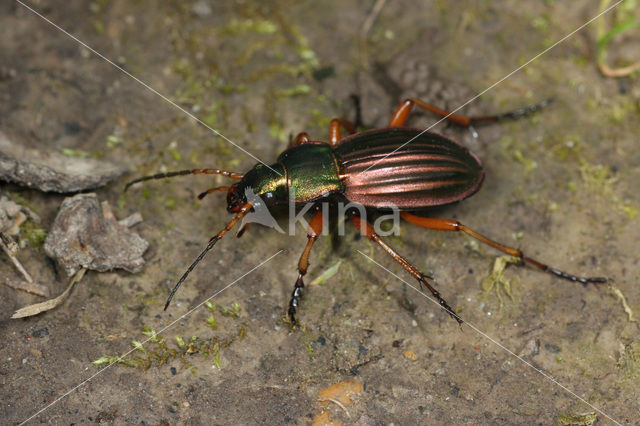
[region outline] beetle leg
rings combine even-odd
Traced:
[[[300,144],[306,143],[310,141],[310,139],[309,135],[305,132],[300,132],[296,137],[290,144],[290,147],[296,146]]]
[[[429,229],[445,231],[461,231],[484,243],[510,255],[519,258],[522,262],[526,262],[542,270],[562,278],[581,283],[585,285],[589,283],[604,283],[608,279],[601,277],[593,277],[587,278],[581,277],[564,272],[549,266],[527,256],[520,250],[503,245],[484,236],[478,233],[457,221],[448,219],[428,218],[417,216],[407,212],[400,212],[401,216],[410,223]]]
[[[424,109],[442,117],[463,127],[468,127],[474,124],[496,122],[505,119],[515,119],[531,113],[535,112],[551,103],[553,99],[548,99],[537,104],[505,113],[489,116],[472,117],[450,113],[433,105],[424,102],[416,98],[408,98],[397,108],[389,122],[389,127],[400,127],[405,125],[414,106],[418,106]]]
[[[453,318],[457,320],[459,324],[463,323],[462,319],[460,318],[440,295],[440,294],[426,279],[426,275],[421,272],[414,266],[405,259],[383,240],[380,237],[374,230],[370,223],[354,214],[351,218],[354,225],[362,234],[379,245],[383,249],[421,284],[425,286],[437,300],[442,308],[444,308]]]
[[[355,122],[350,121],[342,119],[333,119],[330,124],[330,145],[336,145],[342,138],[340,130],[340,126],[344,127],[350,134],[356,133],[358,127],[362,126],[361,112],[360,99],[358,95],[352,94],[350,97],[354,103],[354,105],[356,112],[355,118]]]
[[[242,237],[242,236],[248,227],[249,225],[249,223],[244,223],[238,231],[237,230],[236,237],[238,238]]]
[[[322,211],[318,210],[311,219],[307,233],[308,240],[299,260],[298,267],[298,277],[294,286],[289,305],[288,313],[291,320],[292,327],[296,325],[295,315],[298,307],[304,285],[303,277],[306,275],[309,264],[309,256],[313,245],[318,238],[322,231],[323,225],[323,218]]]
[[[336,118],[331,121],[330,126],[330,145],[336,145],[340,141],[342,137],[341,138],[340,126],[344,127],[350,134],[356,133],[356,126],[349,121],[341,119]]]

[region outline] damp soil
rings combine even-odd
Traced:
[[[487,114],[510,110],[551,98],[556,101],[539,113],[519,120],[478,127],[477,134],[442,123],[434,128],[474,150],[484,163],[486,175],[482,190],[459,204],[428,213],[458,221],[569,273],[610,277],[613,287],[574,284],[534,269],[509,264],[501,276],[491,275],[499,253],[464,236],[420,229],[404,223],[389,242],[433,280],[440,293],[469,325],[460,326],[435,304],[400,281],[415,282],[381,250],[349,228],[341,238],[322,237],[313,248],[307,284],[321,276],[321,283],[307,286],[299,314],[300,327],[292,331],[285,315],[306,235],[301,226],[294,237],[251,225],[240,239],[228,234],[191,274],[166,312],[162,310],[169,290],[209,240],[230,219],[222,193],[195,199],[206,188],[228,184],[222,177],[190,176],[146,183],[122,193],[125,182],[136,177],[167,170],[212,167],[244,172],[260,160],[271,163],[299,131],[307,131],[312,139],[327,140],[330,118],[354,116],[351,93],[361,97],[364,125],[384,126],[399,101],[413,95],[446,109],[457,108],[597,14],[599,2],[527,2],[387,2],[373,20],[373,2],[205,2],[29,1],[31,7],[234,142],[230,144],[18,3],[4,2],[0,8],[0,131],[30,148],[45,146],[63,153],[111,162],[127,168],[129,173],[95,192],[113,206],[118,220],[140,211],[145,221],[134,229],[150,243],[142,272],[88,272],[59,308],[27,319],[9,320],[14,310],[43,299],[0,285],[0,391],[2,424],[15,424],[30,418],[32,423],[255,424],[306,424],[330,420],[347,424],[496,424],[613,423],[594,407],[623,424],[638,424],[640,371],[638,259],[640,155],[640,85],[637,74],[616,80],[602,76],[595,65],[596,27],[588,26],[461,109],[464,114]],[[35,279],[60,295],[69,279],[23,231],[19,259]],[[42,229],[50,229],[64,196],[2,183],[2,190],[40,215]],[[608,57],[611,62],[639,59],[638,33],[628,32],[612,40]],[[320,391],[345,380],[363,385],[348,403],[318,401]],[[438,121],[432,115],[416,112],[409,125],[424,128]],[[1,257],[0,266],[7,273],[14,271],[8,259]],[[215,293],[210,305],[188,311]],[[398,277],[365,258],[369,256]]]

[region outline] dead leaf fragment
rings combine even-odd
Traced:
[[[328,403],[332,401],[336,401],[345,406],[349,405],[353,402],[352,397],[362,392],[363,390],[363,385],[359,382],[351,380],[340,382],[329,386],[323,389],[318,392],[318,399],[323,406],[328,406]]]
[[[330,418],[329,412],[325,411],[323,411],[315,416],[312,423],[312,426],[342,426],[342,423],[332,421]]]
[[[415,352],[411,350],[406,350],[408,351],[405,351],[403,355],[404,355],[405,359],[410,360],[408,361],[414,362],[418,360],[418,357]]]
[[[71,290],[76,283],[81,280],[87,269],[82,269],[73,276],[64,292],[55,298],[38,303],[26,306],[17,310],[11,317],[11,319],[15,319],[33,316],[52,309],[61,304],[67,297],[70,294]]]

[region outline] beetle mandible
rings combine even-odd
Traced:
[[[411,224],[434,230],[463,232],[488,245],[519,259],[522,265],[527,263],[559,277],[584,284],[607,282],[606,278],[599,277],[585,278],[561,271],[525,255],[521,250],[498,243],[455,220],[417,216],[413,212],[454,203],[473,195],[481,186],[484,176],[482,164],[476,155],[455,141],[436,133],[404,126],[413,108],[418,106],[463,127],[520,117],[538,110],[548,104],[550,100],[514,111],[498,115],[475,117],[453,114],[415,98],[408,98],[398,107],[386,127],[357,132],[357,124],[341,119],[333,119],[330,124],[330,143],[311,140],[307,133],[302,132],[293,139],[290,147],[279,156],[275,164],[269,166],[258,164],[244,174],[215,169],[192,169],[145,176],[129,182],[125,189],[138,182],[191,174],[217,174],[239,181],[232,185],[212,188],[200,194],[199,199],[214,191],[227,191],[227,210],[235,215],[220,232],[210,239],[206,247],[184,273],[171,292],[165,305],[165,311],[179,287],[199,262],[214,245],[260,202],[269,209],[292,201],[299,205],[330,200],[334,202],[344,201],[359,204],[367,208],[377,209],[395,205],[400,211],[400,216]],[[461,324],[462,320],[421,272],[380,237],[369,222],[356,213],[350,211],[349,219],[360,232],[383,249],[435,297],[443,308]],[[288,312],[292,325],[296,325],[296,316],[309,263],[310,251],[323,229],[323,212],[316,208],[307,231],[308,240],[298,263],[298,275],[289,304]],[[248,200],[246,194],[248,188],[258,197]],[[341,128],[346,129],[351,135],[342,138]],[[296,197],[290,201],[290,193]]]

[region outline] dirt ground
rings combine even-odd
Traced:
[[[487,175],[481,192],[464,202],[433,212],[438,217],[452,218],[558,268],[581,275],[610,277],[612,286],[584,287],[530,268],[508,267],[501,280],[490,280],[498,252],[466,237],[424,230],[405,223],[389,242],[434,280],[438,289],[464,320],[514,353],[509,353],[469,326],[460,326],[434,304],[361,254],[358,249],[413,286],[415,281],[378,248],[349,229],[338,245],[325,236],[314,247],[307,284],[320,276],[325,281],[307,287],[299,316],[301,327],[291,331],[286,316],[288,299],[297,275],[295,267],[306,240],[303,229],[291,237],[260,226],[250,227],[241,239],[227,235],[189,277],[166,312],[162,309],[169,290],[211,237],[230,219],[223,194],[212,194],[200,202],[194,196],[210,187],[228,183],[220,177],[185,177],[148,183],[122,194],[123,185],[134,177],[166,170],[214,166],[243,173],[257,162],[19,4],[8,0],[0,5],[0,131],[33,148],[48,146],[72,156],[87,156],[127,166],[129,173],[96,193],[112,205],[118,219],[139,211],[145,220],[134,229],[150,243],[143,272],[88,272],[64,304],[53,311],[19,321],[8,319],[16,309],[43,299],[0,285],[0,417],[4,424],[30,423],[253,424],[399,424],[582,424],[639,424],[640,401],[639,278],[640,85],[637,73],[619,80],[602,76],[595,65],[596,24],[587,27],[502,82],[461,111],[474,115],[506,111],[553,97],[556,102],[534,116],[479,128],[475,139],[470,131],[440,124],[435,128],[471,148],[483,161]],[[330,118],[355,114],[349,95],[360,94],[365,125],[383,126],[401,99],[413,95],[448,109],[458,107],[597,14],[600,2],[515,1],[387,2],[375,17],[374,2],[148,1],[28,1],[34,9],[184,108],[261,160],[272,163],[295,133],[306,129],[313,139],[326,140]],[[34,277],[58,295],[68,280],[46,257],[40,243],[21,234],[25,247],[18,256]],[[40,215],[44,231],[50,228],[64,196],[2,183],[2,189]],[[613,65],[640,58],[637,30],[613,39],[606,61]],[[237,279],[235,284],[140,348],[134,347]],[[341,381],[353,386],[353,397],[323,396],[322,390]],[[420,112],[410,125],[425,128],[438,120]],[[108,369],[91,361],[127,354]],[[277,253],[273,259],[238,281],[245,273]],[[2,255],[0,268],[13,270]]]

